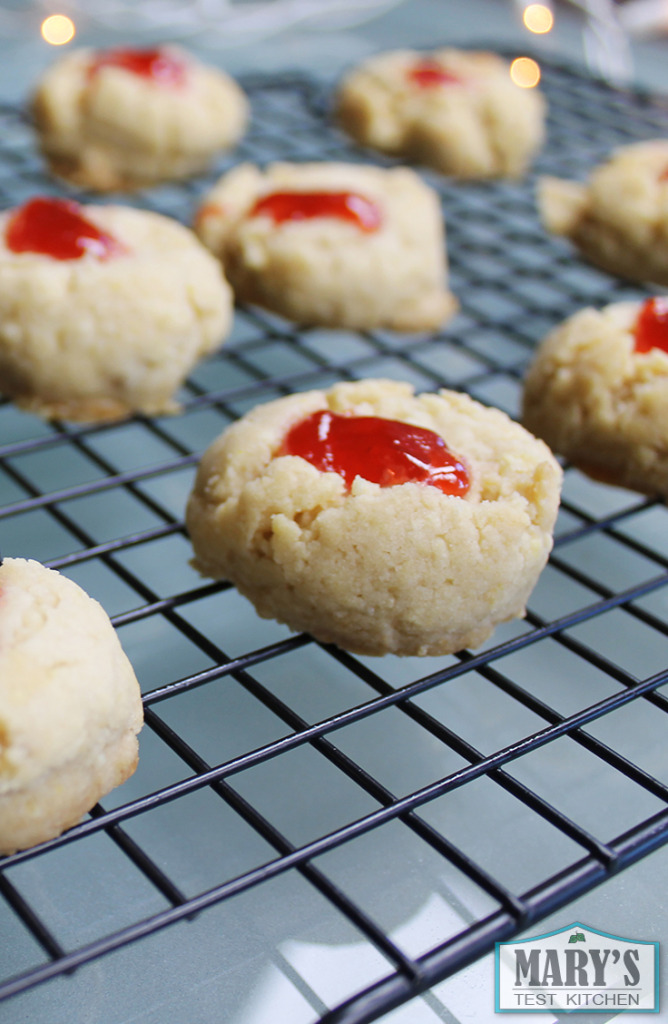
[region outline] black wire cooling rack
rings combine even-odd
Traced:
[[[526,619],[500,628],[484,649],[441,659],[363,659],[323,645],[258,618],[233,588],[200,580],[190,567],[183,513],[199,454],[225,426],[252,406],[290,392],[368,376],[410,380],[420,391],[451,386],[516,415],[525,365],[546,330],[581,306],[646,294],[581,263],[568,246],[541,231],[533,199],[536,173],[581,177],[615,146],[668,133],[667,104],[642,94],[617,91],[569,66],[543,64],[543,82],[550,106],[548,143],[529,179],[519,184],[457,184],[423,173],[443,198],[453,285],[462,310],[443,332],[414,336],[301,329],[254,308],[237,310],[233,334],[222,350],[196,369],[182,391],[183,415],[93,427],[43,421],[0,403],[0,537],[4,554],[37,558],[72,577],[106,606],[143,685],[146,719],[137,774],[64,836],[0,862],[0,1020],[134,1020],[126,1005],[164,1008],[156,1019],[239,1022],[258,1019],[258,977],[271,995],[271,1021],[367,1022],[412,999],[668,841],[667,716],[668,549],[667,510],[657,501],[592,482],[568,465],[553,555],[532,597]],[[253,112],[251,130],[237,152],[205,179],[141,194],[132,201],[189,223],[196,203],[217,175],[237,160],[380,160],[350,144],[330,122],[329,90],[304,76],[246,79]],[[0,108],[0,203],[5,209],[36,193],[63,191],[45,174],[22,110]]]

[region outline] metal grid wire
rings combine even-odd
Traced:
[[[458,317],[441,332],[421,336],[300,329],[260,310],[238,309],[233,334],[222,350],[196,369],[182,391],[183,415],[92,427],[42,421],[0,403],[0,537],[4,554],[36,558],[68,574],[106,606],[143,685],[146,719],[137,774],[63,837],[0,861],[0,995],[9,1011],[58,975],[70,987],[91,962],[110,963],[125,948],[138,958],[150,937],[177,935],[181,964],[211,948],[232,969],[259,952],[296,988],[303,1012],[290,1020],[368,1022],[422,992],[668,841],[667,701],[668,555],[666,508],[656,501],[590,481],[567,465],[554,553],[531,599],[526,619],[500,628],[484,649],[439,659],[357,658],[260,619],[229,585],[205,583],[191,570],[182,516],[199,454],[226,425],[252,406],[290,392],[373,375],[409,380],[422,390],[452,386],[516,415],[523,371],[543,332],[581,306],[646,294],[580,263],[564,242],[547,237],[537,221],[532,182],[457,185],[423,172],[443,199],[454,291],[462,304]],[[328,90],[305,77],[245,80],[254,112],[249,136],[206,179],[143,193],[134,201],[189,223],[197,201],[217,175],[236,160],[380,160],[351,145],[331,124]],[[616,145],[668,133],[668,108],[648,96],[617,92],[572,67],[543,64],[543,83],[550,105],[548,144],[534,171],[580,178]],[[0,203],[3,208],[60,187],[45,175],[22,112],[2,107],[0,114]],[[329,989],[313,978],[289,942],[297,934],[325,944]],[[355,969],[337,969],[342,949],[355,949]],[[424,910],[428,928],[409,927]]]

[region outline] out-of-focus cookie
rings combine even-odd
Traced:
[[[340,126],[360,144],[406,160],[428,166],[448,175],[463,179],[518,178],[524,175],[544,140],[546,102],[539,90],[521,88],[511,80],[509,63],[493,53],[444,48],[428,52],[396,50],[371,57],[350,72],[340,83],[335,100],[335,114]]]
[[[384,327],[408,332],[437,328],[453,314],[458,305],[448,287],[445,229],[437,193],[408,168],[385,169],[341,163],[275,164],[263,171],[252,165],[241,165],[222,177],[197,210],[194,228],[204,243],[220,258],[238,301],[262,306],[302,324],[365,329]]]
[[[578,312],[550,333],[540,346],[524,380],[523,423],[558,452],[594,478],[645,493],[668,497],[668,300],[653,297],[643,302],[619,302],[597,310],[589,307]]]
[[[411,385],[384,380],[371,380],[293,395],[257,407],[226,430],[204,453],[187,507],[187,526],[193,543],[195,567],[205,576],[232,581],[263,617],[274,618],[321,641],[363,654],[436,655],[480,645],[500,622],[523,615],[526,601],[549,555],[560,493],[561,469],[548,448],[499,410],[486,408],[465,395],[448,391],[415,395]]]
[[[121,206],[82,206],[68,200],[37,197],[19,208],[0,214],[0,391],[22,407],[46,417],[88,421],[120,419],[134,412],[157,414],[179,410],[173,394],[198,359],[214,350],[228,333],[232,315],[232,294],[218,263],[188,228],[162,215]]]
[[[235,81],[219,69],[205,65],[181,49],[168,46],[141,50],[122,48],[103,51],[84,49],[73,51],[52,65],[43,75],[32,96],[32,111],[41,149],[53,173],[76,184],[96,191],[133,190],[167,180],[184,178],[203,171],[219,153],[235,145],[246,129],[249,109],[247,98]]]
[[[144,720],[138,680],[102,607],[72,581],[34,561],[7,557],[0,566],[0,853],[7,854],[53,838],[79,821],[100,799],[134,772],[138,756],[137,736]]]
[[[620,148],[592,171],[587,182],[583,183],[546,176],[538,181],[538,204],[542,221],[548,231],[568,238],[586,260],[612,274],[633,280],[668,285],[668,140],[653,140]]]

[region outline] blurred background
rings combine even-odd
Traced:
[[[436,40],[453,45],[484,45],[518,48],[569,59],[619,85],[631,84],[668,93],[668,63],[665,58],[668,35],[668,0],[541,0],[540,4],[523,0],[29,0],[6,0],[0,4],[0,95],[9,100],[21,97],[32,80],[54,58],[53,50],[73,45],[109,46],[124,40],[181,42],[205,56],[220,52],[230,73],[273,72],[298,68],[330,78],[369,53],[396,45],[429,46]]]

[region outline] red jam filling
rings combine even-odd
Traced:
[[[368,199],[358,194],[349,192],[321,192],[275,192],[260,198],[251,209],[250,216],[269,215],[276,224],[288,221],[297,221],[321,217],[337,218],[352,222],[364,232],[375,232],[382,224],[382,214],[377,205]]]
[[[634,335],[635,339],[635,353],[646,353],[655,348],[661,349],[668,354],[668,298],[660,297],[654,297],[645,301],[642,306],[636,322]]]
[[[101,68],[110,66],[122,69],[140,77],[148,79],[162,85],[181,87],[186,79],[186,65],[177,57],[159,48],[146,49],[119,48],[100,52],[93,58],[88,70],[89,77],[94,76]]]
[[[368,416],[346,416],[323,410],[312,414],[292,427],[285,438],[280,454],[300,456],[320,470],[334,472],[342,476],[349,490],[357,476],[385,487],[411,482],[423,483],[436,487],[446,494],[463,497],[471,486],[467,469],[447,448],[442,438],[431,430],[392,420]]]
[[[28,252],[49,256],[58,260],[74,260],[89,254],[102,261],[124,253],[124,248],[116,239],[102,231],[83,216],[80,205],[70,200],[37,196],[12,212],[7,225],[5,239],[7,247],[14,253]]]
[[[460,85],[464,83],[460,77],[444,68],[434,61],[426,59],[414,65],[408,69],[407,76],[412,83],[422,88],[431,88],[446,85]]]

